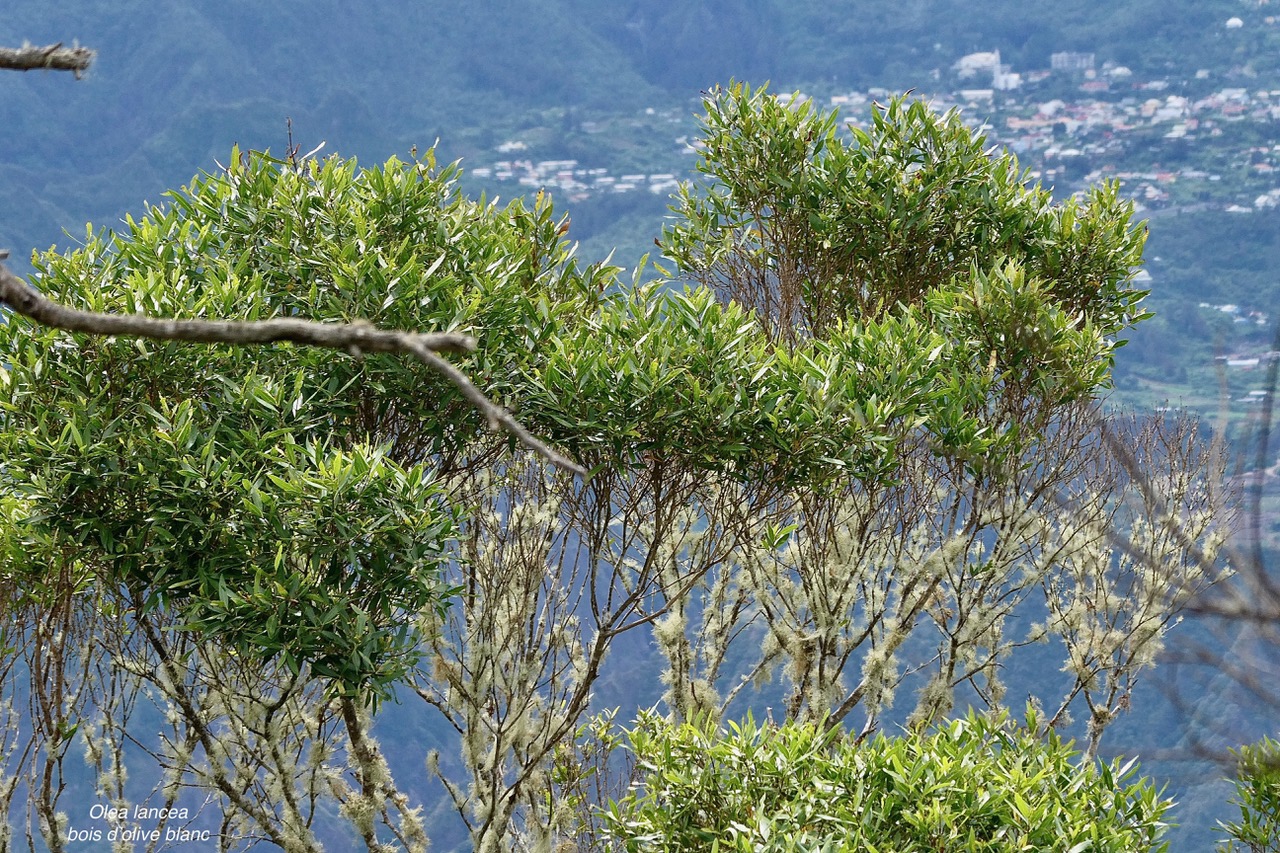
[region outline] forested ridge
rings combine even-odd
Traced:
[[[441,140],[444,155],[467,153],[476,129],[500,127],[534,107],[629,110],[669,104],[691,115],[699,91],[732,77],[789,87],[824,81],[849,88],[927,89],[931,73],[974,51],[998,49],[1015,68],[1042,68],[1053,51],[1087,51],[1145,74],[1192,75],[1200,67],[1222,72],[1245,64],[1264,81],[1274,70],[1273,30],[1252,32],[1247,38],[1224,38],[1221,22],[1247,10],[1235,0],[1173,5],[1137,0],[1104,8],[1079,0],[1044,9],[1019,3],[909,2],[784,3],[780,2],[609,3],[566,0],[537,4],[486,2],[358,11],[330,2],[303,9],[199,2],[155,10],[138,3],[56,6],[26,1],[9,4],[0,30],[8,43],[73,41],[102,46],[89,81],[9,79],[0,108],[10,139],[1,177],[23,218],[3,223],[0,242],[14,247],[45,246],[87,219],[108,226],[142,198],[155,199],[219,157],[235,142],[249,148],[284,147],[284,117],[289,116],[303,145],[328,140],[328,151],[378,160]]]

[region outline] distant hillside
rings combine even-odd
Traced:
[[[1111,61],[1148,75],[1192,73],[1198,68],[1248,67],[1248,73],[1270,74],[1280,68],[1280,54],[1258,48],[1280,43],[1280,32],[1266,25],[1267,7],[1238,0],[1204,0],[1194,3],[1134,0],[1101,5],[1093,0],[1064,0],[1051,4],[993,0],[685,0],[570,0],[539,5],[552,9],[567,7],[587,29],[612,43],[635,72],[650,83],[680,93],[726,79],[727,73],[745,79],[795,83],[834,81],[857,87],[911,88],[922,85],[935,70],[946,71],[958,56],[977,51],[1000,50],[1005,61],[1023,69],[1048,67],[1050,54],[1060,51],[1093,51],[1099,64]],[[1247,19],[1240,31],[1225,31],[1224,23],[1234,15]],[[492,2],[483,5],[506,8],[520,4]]]
[[[108,224],[224,157],[233,143],[284,150],[286,116],[293,119],[297,143],[375,160],[441,139],[446,158],[454,137],[548,107],[628,110],[651,103],[686,104],[699,90],[732,77],[787,86],[819,82],[901,89],[925,86],[965,52],[998,49],[1015,68],[1046,67],[1054,50],[1087,51],[1140,72],[1189,76],[1203,66],[1268,77],[1280,68],[1280,28],[1265,24],[1267,8],[1231,0],[1174,4],[1153,0],[1103,4],[1085,0],[1041,4],[995,0],[585,0],[475,0],[453,4],[347,4],[323,0],[303,6],[228,0],[159,4],[131,0],[56,5],[39,0],[11,0],[0,19],[0,43],[78,41],[100,52],[89,78],[77,83],[66,75],[7,75],[0,84],[0,125],[6,129],[0,180],[15,216],[0,218],[0,244],[17,250],[63,241],[63,228],[77,234],[86,219]],[[1228,16],[1247,18],[1240,30],[1223,29]]]
[[[60,241],[63,228],[77,235],[88,218],[106,224],[225,158],[232,144],[284,151],[287,117],[292,118],[296,140],[307,148],[327,139],[327,150],[375,161],[447,138],[460,128],[487,124],[496,116],[542,104],[635,105],[659,95],[607,42],[580,28],[564,8],[557,14],[534,13],[528,4],[467,3],[446,14],[426,4],[377,3],[358,7],[326,0],[304,6],[201,0],[181,4],[111,3],[49,4],[35,0],[16,0],[0,18],[0,43],[78,41],[99,51],[87,79],[78,82],[64,74],[9,74],[0,79],[0,127],[6,128],[0,179],[9,208],[22,214],[0,218],[0,244],[18,250]]]

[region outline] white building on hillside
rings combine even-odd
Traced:
[[[953,69],[962,81],[981,75],[990,75],[991,88],[995,90],[1011,90],[1021,87],[1022,76],[1011,71],[1010,66],[1001,64],[1000,54],[997,50],[989,52],[980,52],[967,55],[953,64]]]

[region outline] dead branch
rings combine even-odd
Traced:
[[[73,309],[46,298],[0,264],[0,303],[42,325],[67,331],[98,335],[240,345],[286,342],[346,351],[357,355],[368,352],[411,354],[452,383],[484,416],[492,429],[503,429],[529,449],[561,469],[585,476],[586,470],[530,434],[509,412],[489,400],[462,372],[437,354],[471,352],[477,344],[469,336],[452,333],[421,333],[379,329],[367,323],[324,323],[296,318],[278,318],[261,321],[217,321],[160,319],[128,314],[104,314]],[[0,251],[0,261],[8,254]]]
[[[83,47],[63,47],[62,43],[39,47],[26,44],[19,48],[0,48],[0,69],[19,70],[24,71],[38,69],[70,70],[78,80],[88,68],[95,55],[94,51]]]

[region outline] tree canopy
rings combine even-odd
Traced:
[[[57,805],[68,743],[81,731],[105,797],[175,804],[188,786],[210,793],[228,847],[258,834],[289,850],[315,850],[330,801],[368,848],[426,845],[422,814],[398,784],[369,729],[378,697],[413,698],[460,742],[460,762],[427,757],[479,850],[546,843],[574,834],[574,798],[558,798],[556,766],[573,744],[619,637],[650,631],[670,718],[717,722],[739,711],[753,686],[772,682],[784,717],[821,729],[853,725],[863,738],[883,725],[899,690],[915,692],[910,727],[924,732],[964,705],[1001,713],[1008,661],[1042,640],[1059,644],[1062,671],[1041,689],[1040,737],[1082,709],[1090,758],[1190,594],[1217,580],[1205,567],[1221,540],[1216,461],[1189,422],[1111,418],[1097,404],[1122,335],[1145,315],[1132,278],[1144,237],[1113,185],[1056,205],[1006,157],[992,157],[958,117],[898,99],[879,109],[869,130],[848,134],[814,108],[735,84],[707,95],[702,173],[680,192],[656,283],[625,282],[616,266],[579,264],[549,195],[502,204],[466,198],[433,153],[375,166],[240,153],[114,232],[89,230],[81,248],[36,256],[32,284],[50,300],[92,312],[251,321],[285,319],[464,334],[477,343],[457,367],[589,474],[578,476],[488,426],[458,385],[429,364],[359,348],[345,356],[276,340],[250,348],[63,333],[14,318],[0,329],[7,364],[0,378],[0,544],[11,663],[0,686],[32,696],[43,723],[3,771],[24,782],[48,846],[66,841]],[[149,794],[127,784],[129,718],[141,696],[161,710],[166,727],[146,749],[165,777]]]

